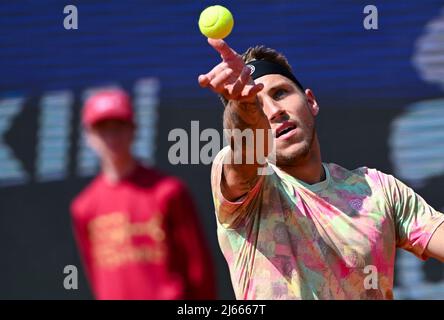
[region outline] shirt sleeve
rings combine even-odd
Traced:
[[[226,228],[236,228],[242,225],[250,218],[250,214],[254,212],[254,207],[260,204],[259,203],[261,192],[265,179],[266,175],[261,175],[254,186],[246,195],[234,202],[226,199],[221,192],[221,184],[223,172],[223,165],[229,155],[230,147],[226,146],[217,155],[213,162],[211,174],[211,183],[212,193],[216,216],[220,225]]]
[[[444,221],[444,214],[434,209],[419,195],[411,188],[406,185],[401,181],[390,175],[380,173],[381,178],[386,196],[393,213],[397,242],[397,246],[411,252],[424,261],[429,257],[425,254],[425,250],[433,234],[436,230]]]

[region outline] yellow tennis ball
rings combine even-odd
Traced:
[[[219,5],[214,5],[216,6],[211,6],[202,11],[200,15],[198,24],[200,30],[206,37],[214,39],[222,39],[226,37],[231,33],[234,23],[233,17],[231,13],[228,9],[224,7]]]

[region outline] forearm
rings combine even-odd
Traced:
[[[265,114],[259,104],[256,97],[253,98],[246,101],[242,101],[230,100],[227,104],[225,108],[224,115],[224,129],[234,129],[236,128],[242,130],[249,128],[252,129],[266,129],[271,128]]]
[[[227,157],[229,157],[228,161],[224,165],[224,176],[222,188],[224,195],[232,200],[237,198],[249,191],[257,180],[259,168],[265,165],[266,160],[273,143],[271,135],[270,126],[267,118],[257,102],[256,98],[253,100],[242,102],[233,100],[228,103],[224,112],[224,127],[227,131],[231,152]]]

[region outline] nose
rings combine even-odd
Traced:
[[[285,109],[280,106],[277,102],[272,99],[266,99],[266,101],[264,101],[264,112],[266,109],[266,114],[268,114],[268,118],[270,122],[271,123],[275,122],[279,122],[286,114]]]

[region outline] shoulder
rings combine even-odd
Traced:
[[[213,188],[215,187],[219,187],[222,176],[224,160],[226,156],[230,150],[230,146],[226,146],[220,150],[214,159],[212,164],[211,171],[211,184]]]
[[[144,165],[140,165],[138,174],[137,178],[141,184],[150,189],[159,197],[166,198],[180,194],[188,191],[186,184],[179,178],[175,176],[164,173],[162,170],[152,167]]]
[[[171,214],[183,212],[193,203],[193,199],[187,185],[178,177],[167,174],[156,168],[150,167],[143,167],[142,179],[144,176],[147,186],[146,191],[152,197],[160,211],[166,214]]]
[[[71,213],[73,216],[77,216],[81,215],[85,212],[93,205],[94,205],[97,193],[100,186],[100,177],[95,177],[72,201],[70,205]]]
[[[222,165],[226,156],[229,152],[230,150],[230,146],[225,146],[219,151],[213,161],[213,164],[212,167],[214,171],[215,167]]]
[[[365,182],[370,183],[373,185],[382,186],[387,179],[390,175],[384,173],[377,169],[364,166],[358,167],[354,169],[348,169],[338,164],[334,163],[325,163],[327,166],[332,180],[338,183],[355,184],[361,182]]]

